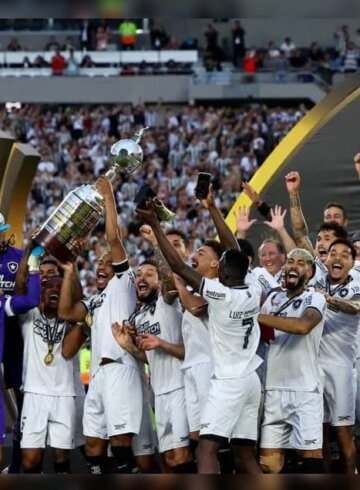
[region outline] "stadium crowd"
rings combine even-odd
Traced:
[[[224,214],[228,211],[241,189],[241,183],[250,179],[269,153],[307,111],[302,103],[297,109],[276,107],[272,109],[265,106],[230,108],[205,107],[191,104],[185,107],[168,107],[160,103],[156,106],[81,107],[45,108],[26,106],[1,115],[1,129],[10,131],[21,141],[30,143],[39,151],[42,157],[34,182],[29,202],[26,223],[26,232],[41,224],[71,189],[83,183],[92,183],[108,166],[107,161],[111,144],[121,138],[132,135],[140,127],[147,126],[151,128],[143,136],[144,163],[140,171],[133,175],[122,175],[116,187],[116,202],[122,221],[125,225],[125,244],[131,255],[132,265],[137,265],[149,252],[139,236],[139,222],[135,214],[134,198],[139,186],[146,181],[170,209],[178,210],[174,226],[180,226],[189,237],[195,249],[198,244],[198,238],[204,234],[211,236],[214,231],[213,225],[203,218],[203,211],[198,208],[193,193],[198,170],[207,170],[211,171],[220,206]],[[95,256],[89,253],[84,259],[84,269],[89,270],[88,279],[94,285]],[[92,237],[93,249],[97,238],[103,244],[103,235],[101,231]]]

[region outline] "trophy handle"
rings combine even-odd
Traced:
[[[137,143],[138,144],[139,144],[143,134],[146,130],[150,129],[149,127],[145,127],[141,129],[140,129],[138,133],[135,133],[131,139]]]

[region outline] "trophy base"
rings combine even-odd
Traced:
[[[61,262],[71,261],[75,260],[76,256],[63,244],[58,240],[56,236],[50,234],[45,230],[41,230],[37,236],[34,239],[35,242],[43,247],[50,254],[54,257]]]

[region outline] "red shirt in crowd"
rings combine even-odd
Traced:
[[[53,57],[51,61],[52,74],[56,75],[62,75],[64,71],[66,64],[65,59],[60,53],[56,53]]]

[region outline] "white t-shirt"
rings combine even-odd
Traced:
[[[185,351],[185,357],[181,368],[186,369],[198,364],[212,362],[211,357],[211,350],[209,329],[208,322],[208,315],[200,318],[195,316],[187,310],[185,310],[182,319],[182,336],[184,341]]]
[[[262,290],[262,294],[265,298],[273,289],[280,287],[281,285],[283,273],[282,269],[274,276],[268,272],[266,268],[262,267],[256,267],[250,270],[250,268],[245,280],[245,284],[254,284],[256,280],[261,286]]]
[[[65,359],[62,355],[62,350],[63,340],[68,327],[68,322],[55,318],[51,319],[47,318],[40,312],[38,308],[34,308],[25,314],[20,316],[21,326],[24,342],[23,379],[23,386],[24,392],[28,392],[45,395],[58,396],[75,396],[73,359]],[[45,358],[49,352],[48,342],[49,337],[54,344],[52,352],[54,358],[50,365],[45,365]]]
[[[321,322],[313,328],[309,334],[304,335],[292,334],[276,330],[274,340],[270,341],[270,345],[267,362],[266,390],[314,391],[321,384],[321,371],[319,367],[319,349],[326,311],[326,300],[321,293],[306,290],[300,295],[292,299],[288,298],[285,291],[276,291],[270,294],[261,309],[261,313],[283,317],[292,317],[301,318],[308,308],[316,309],[322,317]]]
[[[236,378],[245,376],[252,372],[261,364],[262,360],[256,353],[260,337],[260,331],[257,319],[260,307],[260,293],[258,288],[246,285],[232,288],[225,286],[217,280],[203,278],[201,284],[199,293],[208,301],[209,328],[213,362],[215,376],[219,379]]]
[[[360,323],[360,315],[351,315],[340,311],[334,306],[329,304],[327,310],[325,321],[323,334],[320,346],[320,362],[323,364],[328,364],[352,368],[356,359],[358,350],[358,335]],[[330,285],[326,279],[322,282],[322,286],[332,297],[347,300],[356,300],[360,299],[360,281],[355,280],[350,277],[349,283],[341,285]]]
[[[314,275],[308,283],[308,287],[321,288],[324,283],[325,280],[328,273],[327,267],[322,263],[318,257],[316,257],[315,260],[315,273]]]
[[[101,329],[100,342],[100,357],[111,359],[120,363],[133,366],[138,368],[138,364],[132,355],[127,352],[118,344],[113,335],[112,330],[112,324],[115,322],[122,322],[128,319],[134,310],[136,305],[136,293],[133,272],[129,269],[121,274],[117,274],[108,282],[106,297],[100,309],[97,319]]]
[[[166,303],[160,294],[157,299],[150,304],[144,306],[132,315],[132,320],[135,325],[137,335],[147,333],[155,335],[169,343],[178,344],[183,343],[181,332],[182,312],[179,300],[176,300],[172,305]],[[155,349],[146,352],[150,370],[150,378],[152,387],[155,395],[168,393],[184,386],[183,375],[181,369],[182,361],[160,349]]]

